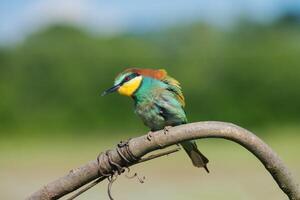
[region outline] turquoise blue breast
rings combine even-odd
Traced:
[[[185,113],[180,103],[175,97],[175,94],[170,90],[168,90],[168,85],[158,80],[147,77],[144,77],[142,83],[140,87],[137,91],[134,96],[135,104],[135,111],[137,115],[141,118],[145,125],[149,127],[153,131],[162,129],[166,126],[174,126],[186,123],[187,121]]]

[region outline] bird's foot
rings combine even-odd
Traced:
[[[164,134],[167,135],[169,131],[172,127],[173,126],[168,126],[164,127],[163,131],[164,129]]]
[[[150,130],[147,134],[147,138],[150,142],[152,140],[153,134],[152,136],[153,132],[151,131]]]

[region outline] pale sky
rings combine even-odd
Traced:
[[[217,0],[213,1],[209,0],[153,0],[149,1],[141,0],[62,0],[2,0],[0,3],[0,43],[12,42],[21,40],[31,33],[50,24],[63,22],[79,26],[95,32],[110,34],[124,32],[145,31],[159,29],[168,26],[196,21],[202,21],[220,27],[224,27],[229,26],[241,17],[248,17],[253,20],[263,23],[267,23],[276,19],[289,10],[293,10],[300,13],[300,0]]]

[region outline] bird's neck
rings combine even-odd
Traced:
[[[134,92],[133,99],[134,99],[136,103],[143,101],[147,101],[147,100],[151,99],[151,98],[157,90],[159,88],[164,88],[164,83],[161,82],[161,81],[148,77],[144,77],[140,86],[135,93]]]

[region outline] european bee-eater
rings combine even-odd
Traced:
[[[135,103],[135,113],[141,118],[145,125],[149,127],[151,131],[155,131],[163,129],[168,126],[174,126],[188,123],[184,109],[185,105],[185,100],[179,82],[168,75],[166,71],[162,69],[149,69],[129,68],[118,75],[115,79],[114,86],[108,89],[102,93],[102,96],[116,91],[122,95],[132,97]],[[195,141],[186,141],[181,143],[184,149],[191,159],[194,166],[199,167],[204,167],[207,172],[209,172],[207,168],[208,159],[198,150]]]

